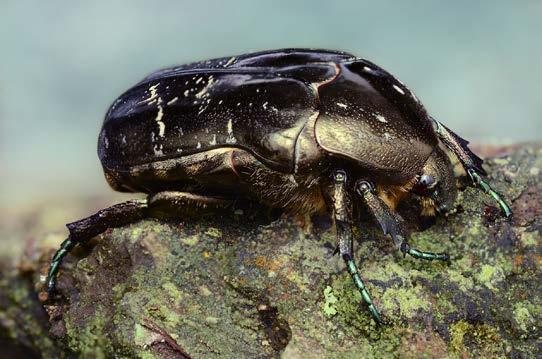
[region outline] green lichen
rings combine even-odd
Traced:
[[[380,299],[382,303],[381,308],[389,313],[400,313],[396,315],[410,319],[414,317],[416,313],[420,313],[422,310],[427,311],[429,308],[429,302],[420,287],[406,288],[395,285],[394,286],[388,287]]]
[[[329,317],[333,316],[337,314],[337,310],[335,306],[338,300],[337,299],[333,293],[333,289],[329,286],[327,286],[324,290],[324,298],[325,300],[323,308],[324,310],[324,314]]]
[[[515,304],[513,314],[515,320],[519,327],[523,332],[527,332],[528,330],[537,329],[533,326],[534,322],[534,319],[528,308],[529,303],[521,302]]]
[[[503,270],[499,266],[487,264],[483,264],[479,272],[476,276],[477,280],[482,284],[489,288],[494,290],[496,285],[504,280],[505,278]]]
[[[504,352],[504,343],[501,338],[498,329],[490,325],[485,324],[475,325],[460,320],[459,322],[452,324],[450,328],[450,349],[452,353],[461,355],[462,356],[469,354],[478,357],[495,357]]]
[[[108,357],[108,353],[115,352],[109,337],[103,335],[107,326],[110,322],[110,318],[102,306],[97,306],[92,315],[84,319],[85,325],[81,326],[70,320],[66,320],[66,328],[69,341],[69,345],[72,350],[78,353],[83,357],[90,357],[99,359]]]
[[[539,244],[541,237],[540,233],[536,232],[522,232],[520,238],[521,241],[524,246],[531,246],[533,247]]]
[[[212,228],[208,228],[205,232],[205,234],[211,237],[216,238],[220,238],[222,237],[222,233],[218,228],[210,227]]]

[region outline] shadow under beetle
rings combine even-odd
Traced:
[[[448,260],[448,254],[421,251],[408,245],[402,218],[394,211],[399,202],[409,197],[419,200],[422,215],[433,215],[450,209],[456,197],[455,179],[449,155],[457,157],[473,183],[494,197],[507,217],[511,215],[510,208],[483,178],[482,160],[467,148],[468,143],[429,115],[413,93],[393,76],[373,63],[344,52],[302,49],[282,49],[198,62],[157,71],[145,78],[118,98],[107,112],[98,141],[98,153],[107,181],[116,191],[148,193],[147,200],[128,201],[102,210],[92,216],[67,225],[70,233],[52,259],[42,300],[47,300],[54,291],[60,263],[75,245],[85,242],[109,228],[122,226],[160,212],[177,211],[187,207],[214,210],[226,207],[236,199],[242,198],[301,213],[327,211],[333,214],[337,232],[337,247],[356,286],[376,322],[383,321],[361,277],[353,256],[352,213],[355,206],[362,206],[375,217],[385,234],[389,234],[403,253],[426,260]]]

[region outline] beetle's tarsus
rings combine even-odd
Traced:
[[[353,239],[351,225],[351,206],[350,199],[346,191],[346,176],[345,172],[341,170],[336,170],[333,176],[334,180],[334,187],[333,200],[335,223],[337,232],[338,246],[341,255],[345,263],[354,283],[356,286],[373,317],[378,324],[382,323],[382,317],[378,310],[374,304],[370,295],[361,277],[360,272],[353,258]]]
[[[450,257],[447,253],[437,253],[422,251],[419,250],[410,246],[407,242],[402,242],[400,249],[405,258],[407,253],[408,254],[413,257],[418,259],[431,260],[449,261]]]
[[[356,265],[354,260],[350,256],[349,254],[343,254],[343,258],[347,266],[347,269],[352,278],[364,301],[368,306],[370,312],[377,323],[382,323],[382,317],[380,313],[374,304],[370,295],[361,277],[359,270]]]
[[[479,187],[485,192],[490,195],[496,200],[500,207],[505,217],[508,218],[512,216],[512,212],[509,206],[496,191],[492,189],[488,182],[484,181],[481,175],[473,168],[467,169],[467,173],[471,179],[474,184]]]
[[[56,252],[51,261],[46,281],[46,291],[47,295],[46,300],[50,299],[54,293],[56,285],[58,271],[61,263],[64,257],[72,250],[76,243],[72,240],[71,236],[64,240]]]

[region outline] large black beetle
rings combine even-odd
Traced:
[[[118,98],[109,109],[99,136],[98,152],[107,181],[115,190],[148,193],[146,201],[130,201],[107,208],[90,217],[67,225],[71,234],[53,257],[46,284],[49,297],[55,286],[57,272],[62,259],[72,248],[111,227],[118,227],[152,214],[187,207],[221,208],[239,198],[258,201],[267,205],[305,213],[328,211],[334,215],[337,233],[337,248],[376,321],[382,320],[362,280],[352,255],[352,215],[354,206],[361,203],[377,220],[385,233],[390,234],[403,253],[427,260],[448,260],[447,254],[420,251],[408,245],[400,217],[393,210],[404,197],[414,197],[419,200],[424,216],[450,209],[456,196],[455,180],[448,152],[456,156],[472,180],[497,200],[507,217],[511,210],[483,179],[482,160],[469,150],[466,142],[443,125],[431,118],[413,93],[389,73],[371,62],[343,52],[321,50],[283,49],[203,61],[158,71],[145,78]]]

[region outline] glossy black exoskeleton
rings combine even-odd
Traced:
[[[413,196],[419,200],[424,216],[450,209],[456,196],[455,180],[450,160],[444,148],[457,157],[473,181],[496,199],[508,217],[510,209],[483,179],[482,161],[468,149],[466,142],[443,125],[431,118],[413,93],[389,73],[369,61],[341,52],[322,50],[285,49],[216,59],[160,70],[145,78],[118,98],[108,110],[99,138],[98,152],[107,181],[115,190],[148,193],[148,200],[126,202],[103,210],[91,217],[68,225],[70,234],[53,259],[47,281],[48,294],[53,291],[60,261],[72,248],[110,227],[117,227],[157,213],[187,207],[221,208],[238,197],[257,201],[269,206],[307,213],[325,211],[333,214],[337,230],[337,247],[359,291],[377,322],[381,318],[362,280],[352,255],[352,235],[351,228],[353,207],[361,203],[377,220],[385,233],[390,234],[403,253],[424,259],[448,260],[447,254],[423,252],[408,245],[400,216],[394,212],[397,204],[406,197]]]

